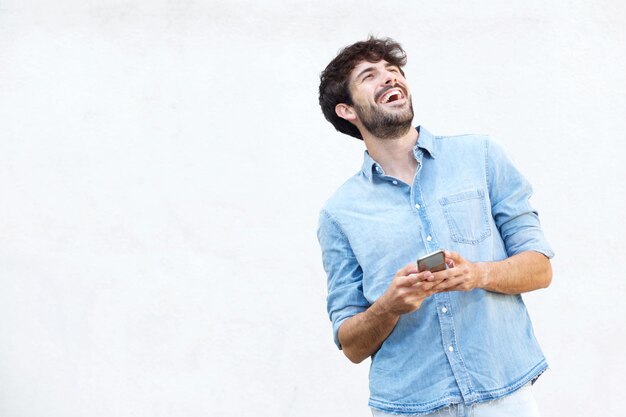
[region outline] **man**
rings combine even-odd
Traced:
[[[500,146],[487,137],[475,135],[451,137],[435,136],[422,127],[413,128],[412,96],[402,68],[407,58],[401,46],[392,40],[371,38],[344,48],[322,73],[318,98],[324,115],[338,131],[363,140],[366,148],[362,169],[337,190],[321,211],[318,233],[328,284],[327,304],[337,346],[356,364],[371,356],[369,404],[375,416],[400,415],[460,415],[532,416],[539,415],[529,387],[547,367],[520,294],[550,285],[552,274],[549,260],[554,255],[543,235],[536,213],[528,203],[532,188],[505,156]],[[439,272],[417,271],[416,258],[440,248],[445,249],[446,269]]]

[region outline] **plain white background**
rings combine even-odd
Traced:
[[[368,416],[367,363],[352,365],[334,346],[325,307],[325,278],[315,235],[318,210],[329,195],[361,166],[363,143],[335,132],[317,106],[318,75],[341,47],[372,35],[395,37],[408,51],[407,75],[414,95],[415,121],[436,134],[487,133],[498,139],[536,188],[533,200],[555,252],[553,286],[525,296],[535,329],[552,369],[534,387],[543,416],[621,415],[623,408],[625,282],[623,273],[625,192],[626,65],[626,6],[620,1],[505,2],[490,0],[463,2],[286,1],[112,0],[22,1],[6,0],[0,3],[0,417],[153,416]]]

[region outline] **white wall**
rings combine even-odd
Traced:
[[[536,188],[534,200],[556,254],[552,287],[526,296],[537,334],[552,368],[534,389],[544,416],[620,415],[625,365],[623,358],[626,281],[623,274],[625,193],[626,63],[626,6],[621,1],[506,2],[487,0],[464,2],[285,1],[113,0],[24,1],[4,0],[0,10],[0,417],[138,416],[367,416],[367,364],[351,365],[334,346],[325,307],[325,280],[315,234],[318,210],[326,198],[361,165],[362,143],[334,132],[317,106],[318,74],[341,47],[372,34],[397,38],[409,53],[407,73],[415,98],[416,121],[436,134],[488,133],[500,140]]]

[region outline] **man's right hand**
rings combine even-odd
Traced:
[[[435,285],[439,284],[442,280],[437,280],[435,275],[429,271],[419,272],[416,264],[411,263],[399,270],[395,275],[386,292],[379,298],[378,302],[382,310],[396,315],[400,315],[410,313],[418,309],[426,298],[436,292],[431,290]]]
[[[399,270],[394,277],[385,293],[379,298],[366,310],[346,320],[340,327],[338,337],[345,354],[351,361],[358,363],[376,352],[391,332],[402,314],[406,314],[417,310],[425,299],[436,291],[430,290],[442,280],[428,271],[419,273],[416,264],[412,263]]]

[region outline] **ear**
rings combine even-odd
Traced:
[[[354,122],[357,118],[357,117],[356,113],[352,107],[344,103],[336,104],[335,111],[337,115],[337,116],[350,122]]]

